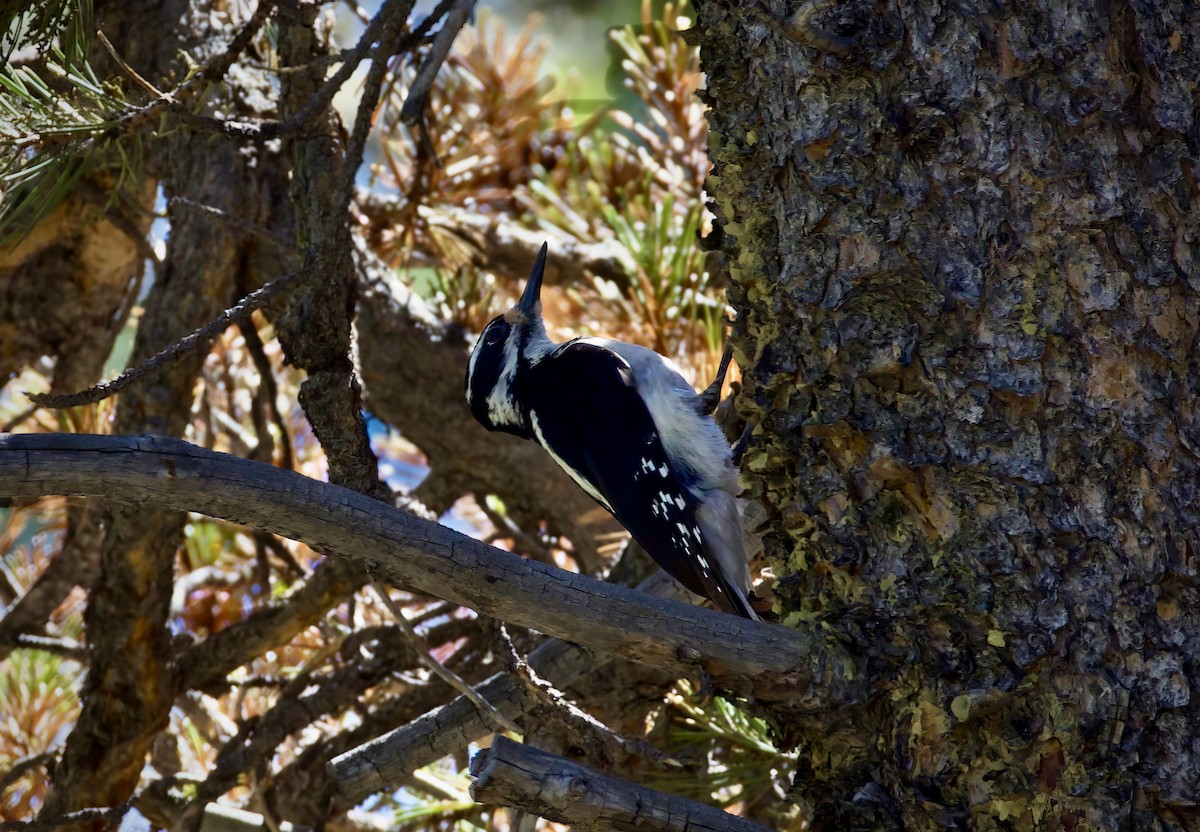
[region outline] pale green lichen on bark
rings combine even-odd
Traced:
[[[712,127],[713,193],[725,238],[746,385],[738,407],[757,429],[742,467],[749,494],[771,512],[765,542],[783,622],[797,628],[826,628],[876,684],[876,695],[844,722],[783,726],[803,749],[796,793],[819,829],[1176,829],[1200,822],[1200,697],[1200,599],[1195,528],[1200,527],[1200,352],[1200,189],[1196,185],[1200,132],[1192,89],[1200,71],[1200,19],[1176,1],[1105,7],[1048,0],[1023,6],[847,3],[740,5],[709,1],[697,8]]]

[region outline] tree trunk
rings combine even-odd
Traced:
[[[1200,702],[1200,595],[1197,591],[1200,419],[1192,403],[1200,393],[1196,156],[1200,140],[1193,87],[1200,74],[1200,18],[1171,1],[1102,5],[1043,0],[1014,7],[981,2],[745,4],[711,0],[700,5],[698,30],[711,105],[712,182],[733,277],[739,357],[746,374],[740,410],[758,427],[745,463],[752,495],[771,511],[766,547],[785,624],[802,629],[825,628],[857,658],[852,672],[869,676],[875,694],[840,720],[792,727],[802,755],[795,789],[816,829],[1178,829],[1200,825]]]

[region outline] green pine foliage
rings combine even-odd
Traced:
[[[12,246],[26,235],[70,194],[82,175],[95,167],[98,160],[111,167],[111,194],[118,194],[132,180],[140,158],[140,145],[136,137],[118,142],[116,128],[135,111],[115,83],[99,79],[89,60],[93,28],[90,0],[32,3],[9,3],[0,8],[0,25],[6,33],[0,44],[6,63],[0,70],[0,247]],[[10,61],[19,50],[22,63]]]

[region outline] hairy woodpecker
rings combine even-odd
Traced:
[[[731,450],[704,401],[664,357],[650,349],[610,339],[578,338],[558,345],[548,338],[541,313],[540,292],[548,248],[543,244],[518,305],[488,323],[475,345],[465,374],[466,399],[475,418],[490,431],[502,431],[535,441],[595,500],[612,514],[661,567],[693,592],[711,599],[722,610],[757,619],[747,599],[751,584],[735,496],[737,488]]]

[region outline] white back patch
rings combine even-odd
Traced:
[[[688,465],[698,482],[693,490],[697,497],[714,488],[733,494],[737,493],[736,474],[732,466],[730,446],[713,419],[698,412],[695,405],[696,393],[669,360],[650,349],[610,339],[586,338],[580,341],[608,349],[622,358],[630,367],[636,387],[654,422],[668,458]],[[664,465],[660,473],[664,478],[667,472]]]

